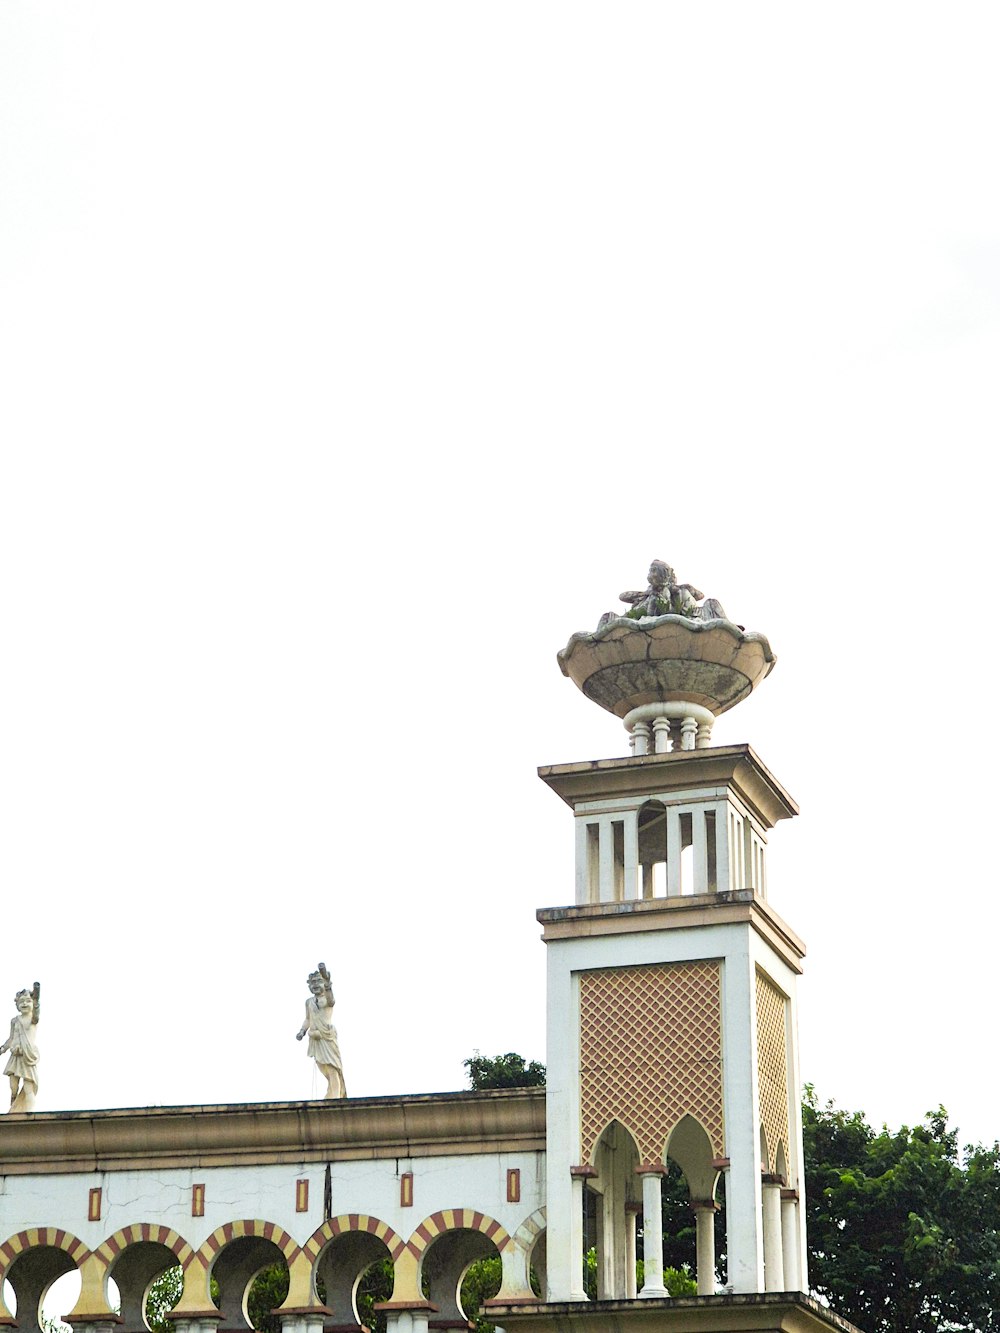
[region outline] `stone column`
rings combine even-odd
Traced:
[[[645,1298],[662,1297],[668,1295],[663,1283],[662,1240],[662,1208],[661,1187],[662,1177],[666,1170],[665,1166],[655,1163],[644,1163],[636,1168],[636,1173],[641,1177],[643,1196],[644,1272],[644,1282],[640,1297]]]
[[[281,1333],[323,1333],[324,1319],[329,1316],[330,1312],[322,1309],[311,1308],[307,1309],[274,1310],[274,1314],[279,1318]]]
[[[654,740],[654,751],[658,754],[669,752],[671,747],[671,723],[669,718],[662,716],[654,719],[652,724]]]
[[[785,1290],[782,1247],[781,1202],[781,1178],[773,1175],[764,1175],[762,1183],[763,1245],[764,1253],[764,1290],[770,1292],[780,1292]]]
[[[625,1207],[626,1217],[626,1299],[635,1299],[637,1295],[637,1218],[642,1209],[642,1203],[627,1202]]]
[[[583,1204],[585,1179],[598,1175],[594,1167],[586,1166],[570,1167],[572,1182],[572,1192],[570,1230],[570,1245],[571,1261],[573,1265],[571,1277],[572,1285],[569,1300],[588,1300],[583,1283]]]
[[[650,725],[644,721],[638,721],[632,725],[630,736],[630,746],[634,755],[643,757],[649,753]]]
[[[167,1318],[171,1321],[174,1333],[217,1333],[218,1327],[221,1320],[221,1312],[215,1315],[203,1314],[184,1316],[173,1315],[168,1312]]]
[[[696,1275],[698,1295],[713,1295],[715,1291],[715,1246],[714,1223],[717,1206],[713,1200],[693,1200],[691,1205],[696,1218]]]
[[[375,1305],[375,1309],[386,1313],[387,1333],[428,1333],[429,1318],[438,1308],[431,1303],[427,1302],[409,1304],[403,1303],[386,1302]]]
[[[793,1189],[781,1189],[781,1221],[783,1272],[785,1291],[800,1291],[802,1283],[799,1268],[798,1217],[798,1193]]]

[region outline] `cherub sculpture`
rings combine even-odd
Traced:
[[[39,1055],[36,1030],[40,1012],[40,985],[36,980],[31,991],[21,989],[14,998],[17,1014],[11,1020],[9,1037],[0,1047],[0,1054],[10,1053],[4,1072],[9,1078],[11,1094],[10,1112],[29,1112],[33,1110],[38,1088],[37,1070]]]
[[[334,1002],[330,975],[324,963],[320,962],[316,971],[310,974],[307,980],[311,995],[305,1002],[305,1021],[296,1036],[297,1041],[309,1034],[308,1055],[315,1060],[318,1068],[327,1081],[327,1089],[324,1096],[330,1099],[345,1098],[346,1092],[336,1029],[331,1018]]]
[[[618,599],[631,605],[625,614],[627,618],[636,619],[673,614],[697,620],[728,619],[721,605],[716,599],[708,598],[691,584],[677,582],[673,568],[661,560],[653,560],[649,568],[647,588],[643,591],[624,591]],[[602,625],[614,617],[614,613],[607,613],[602,619]]]

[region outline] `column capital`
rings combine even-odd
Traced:
[[[692,1199],[690,1202],[690,1207],[696,1213],[700,1211],[716,1212],[720,1211],[719,1206],[714,1199]]]
[[[596,1177],[599,1173],[596,1168],[588,1165],[577,1165],[570,1167],[570,1175],[574,1178],[583,1178],[583,1179]]]
[[[634,1168],[635,1174],[641,1176],[663,1175],[667,1174],[668,1168],[665,1164],[654,1162],[649,1162],[645,1163],[641,1163]]]

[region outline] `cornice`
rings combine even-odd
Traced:
[[[727,785],[750,807],[766,828],[772,828],[780,820],[799,814],[797,803],[765,766],[749,744],[729,746],[545,766],[538,768],[538,775],[571,807],[584,800],[604,799],[616,796],[651,797],[692,788]]]
[[[538,1151],[545,1148],[545,1088],[334,1100],[30,1113],[0,1117],[0,1174],[21,1175],[183,1167],[216,1167]]]

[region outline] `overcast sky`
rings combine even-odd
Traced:
[[[662,558],[772,642],[779,664],[755,696],[716,725],[718,743],[749,741],[803,809],[770,840],[771,902],[810,946],[801,993],[803,1072],[823,1096],[897,1126],[944,1102],[966,1140],[996,1137],[997,840],[995,663],[997,370],[1000,351],[999,16],[995,4],[265,3],[5,0],[0,12],[0,625],[1,995],[42,981],[41,1109],[305,1098],[322,1090],[295,1032],[316,961],[332,968],[348,1092],[366,1095],[458,1089],[474,1049],[544,1058],[544,956],[534,909],[572,901],[572,815],[534,775],[537,765],[625,754],[625,731],[559,675],[554,653]]]

